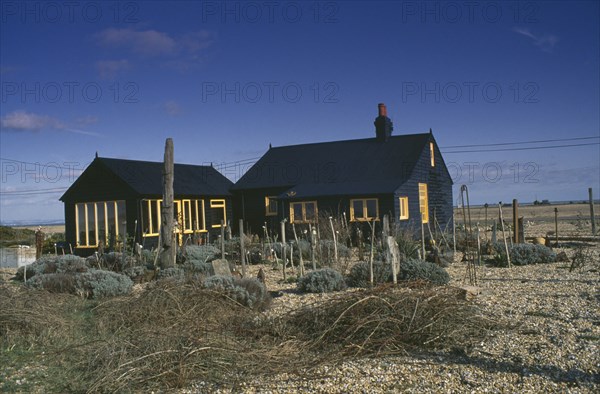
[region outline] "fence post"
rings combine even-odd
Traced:
[[[282,250],[281,254],[282,256],[283,272],[283,276],[284,282],[287,278],[286,271],[286,257],[287,259],[286,251],[286,247],[285,226],[285,220],[282,220],[280,224],[281,232],[281,236]]]
[[[240,245],[240,260],[242,268],[242,276],[245,277],[246,275],[245,247],[244,242],[245,236],[243,226],[243,219],[239,219],[239,223]]]
[[[596,233],[596,227],[594,209],[594,205],[592,188],[588,188],[589,196],[589,200],[590,212],[592,231],[592,232],[593,237]]]
[[[558,247],[558,208],[556,207],[554,208],[555,216],[555,247]]]
[[[517,199],[513,199],[513,205],[512,203],[513,213],[513,226],[514,230],[513,233],[513,241],[515,244],[520,243],[520,239],[518,221],[518,201]]]

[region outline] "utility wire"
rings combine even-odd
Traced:
[[[561,139],[537,140],[532,141],[514,142],[497,143],[483,144],[461,145],[450,146],[440,147],[440,149],[455,148],[479,147],[494,146],[514,145],[529,144],[538,143],[559,142],[594,139],[600,139],[600,136],[592,136],[588,137],[577,137]]]
[[[534,150],[547,149],[571,147],[585,146],[600,145],[600,142],[598,143],[569,144],[550,146],[533,147],[513,148],[489,149],[473,150],[451,151],[443,151],[444,154],[464,153],[487,152],[510,151]]]

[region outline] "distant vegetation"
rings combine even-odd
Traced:
[[[28,229],[19,229],[11,227],[4,226],[0,226],[0,246],[22,245],[35,245],[35,231]]]

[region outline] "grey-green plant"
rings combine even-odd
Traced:
[[[309,293],[325,293],[344,290],[348,287],[347,286],[343,276],[337,271],[330,268],[323,268],[308,273],[304,276],[298,279],[297,287],[300,292]]]
[[[521,266],[525,265],[551,263],[556,261],[556,253],[552,249],[540,244],[525,244],[514,244],[509,247],[510,260],[512,264]],[[498,266],[507,266],[508,262],[504,245],[503,243],[496,243],[494,246],[494,251],[495,253],[492,262],[493,263]]]
[[[435,285],[444,285],[450,282],[450,277],[446,270],[436,264],[417,259],[409,259],[402,262],[400,266],[400,272],[397,279],[404,280],[425,280]]]
[[[214,290],[220,292],[233,299],[240,304],[256,310],[266,310],[270,304],[271,298],[266,288],[261,282],[254,278],[235,278],[231,276],[225,276],[215,275],[207,278],[202,282],[205,288]]]

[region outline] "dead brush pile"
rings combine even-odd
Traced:
[[[465,301],[460,290],[449,287],[430,287],[422,284],[399,288],[388,285],[369,290],[345,292],[281,315],[264,314],[241,305],[225,293],[207,289],[197,282],[189,281],[162,280],[151,284],[136,294],[113,298],[102,302],[22,288],[16,291],[0,288],[0,338],[6,347],[24,334],[28,335],[26,340],[39,344],[39,350],[53,355],[47,359],[49,369],[61,374],[44,391],[132,392],[167,391],[187,386],[196,381],[223,383],[232,387],[251,376],[272,375],[286,372],[305,373],[325,363],[336,363],[349,357],[397,354],[424,347],[447,348],[465,347],[475,341],[479,341],[494,324],[483,317],[475,305]]]
[[[396,288],[391,285],[385,285],[370,290],[342,293],[335,297],[291,312],[285,319],[284,327],[289,330],[286,334],[306,342],[311,350],[327,349],[332,360],[338,359],[342,356],[377,356],[399,354],[406,354],[408,350],[418,348],[443,348],[447,349],[464,348],[483,339],[489,330],[497,327],[497,323],[485,318],[474,304],[465,301],[463,290],[451,287],[432,287],[422,282],[413,282],[411,287]]]

